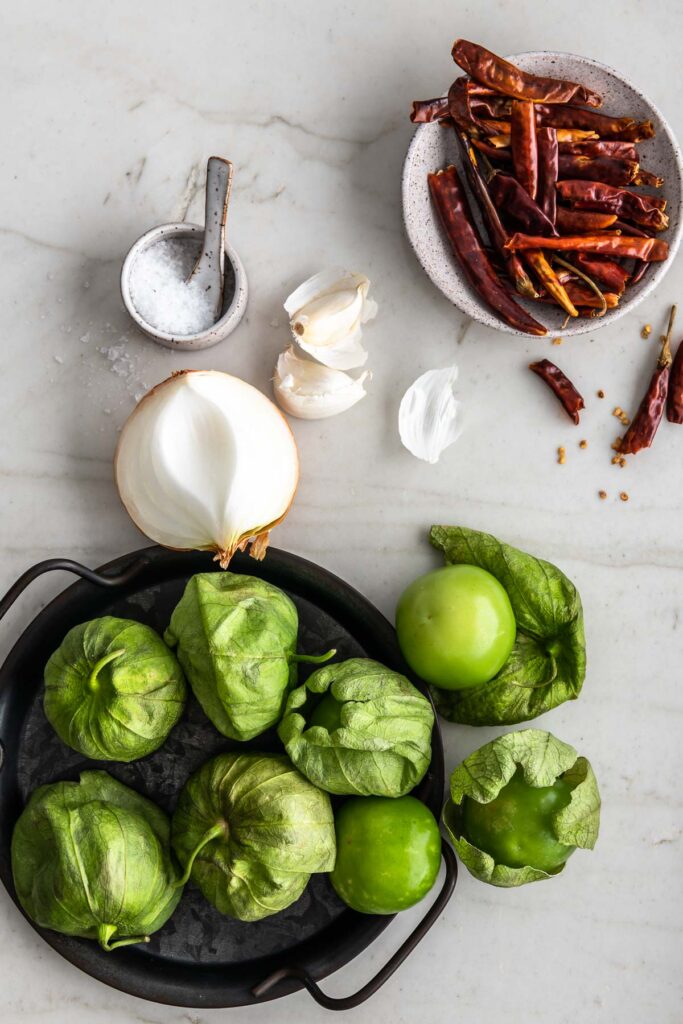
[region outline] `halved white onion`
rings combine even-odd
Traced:
[[[144,396],[123,427],[114,461],[116,483],[122,502],[138,528],[155,542],[170,548],[212,550],[224,569],[237,549],[244,550],[251,540],[251,556],[263,558],[271,529],[288,513],[298,483],[299,467],[296,444],[285,418],[271,401],[258,390],[236,377],[217,371],[182,371],[162,382]]]

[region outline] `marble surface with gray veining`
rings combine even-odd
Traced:
[[[300,280],[330,263],[369,273],[381,313],[365,332],[374,376],[368,397],[340,419],[293,423],[302,458],[301,491],[274,543],[318,561],[360,588],[390,616],[399,591],[416,574],[438,563],[424,538],[431,522],[460,523],[484,529],[557,563],[577,581],[585,604],[590,666],[582,698],[538,720],[593,760],[604,798],[602,834],[594,854],[576,853],[560,879],[511,891],[490,889],[462,874],[453,903],[417,951],[372,1002],[351,1015],[357,1021],[481,1024],[681,1022],[681,759],[683,624],[683,430],[664,424],[653,448],[622,469],[610,465],[610,444],[619,429],[611,408],[633,409],[648,377],[669,303],[683,300],[683,263],[679,262],[639,310],[608,328],[552,348],[550,341],[512,338],[472,324],[442,298],[422,273],[404,237],[399,200],[400,167],[410,136],[409,101],[443,90],[453,76],[449,47],[457,34],[482,41],[501,53],[543,48],[582,52],[620,69],[651,97],[683,137],[677,42],[683,34],[683,9],[671,0],[653,8],[635,0],[518,3],[385,0],[308,0],[193,6],[171,0],[106,4],[41,0],[4,8],[0,47],[3,143],[0,149],[0,245],[2,336],[0,347],[0,590],[37,559],[66,554],[94,566],[144,543],[117,500],[110,467],[118,430],[145,388],[186,365],[229,370],[267,391],[275,357],[289,340],[282,301]],[[201,219],[204,167],[211,153],[228,156],[236,166],[228,229],[249,273],[250,305],[242,325],[225,344],[191,357],[157,348],[131,327],[117,293],[120,263],[133,240],[155,222]],[[160,1007],[108,989],[72,968],[39,940],[2,891],[0,898],[1,1020],[6,1024],[218,1024],[227,1014]],[[401,448],[395,427],[399,397],[419,372],[456,363],[467,429],[436,467],[420,463]],[[555,358],[586,395],[588,408],[577,431],[526,367],[531,358]],[[408,932],[419,911],[407,913],[361,958],[324,984],[332,994],[345,994],[368,979]],[[265,1007],[231,1012],[231,1021],[307,1024],[324,1016],[305,993]],[[35,585],[1,625],[2,654],[41,606],[68,581],[63,577]],[[497,731],[444,725],[448,769]],[[556,464],[557,445],[567,447],[566,465]],[[650,342],[639,337],[645,322],[654,325]]]

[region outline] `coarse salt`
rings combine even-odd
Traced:
[[[213,295],[188,278],[196,263],[201,251],[201,240],[189,238],[169,238],[160,241],[140,252],[131,269],[130,292],[132,301],[139,314],[154,329],[173,335],[191,335],[204,331],[215,323]]]

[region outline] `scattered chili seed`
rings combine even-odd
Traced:
[[[557,460],[559,464],[565,464],[566,460],[566,449],[560,445],[557,450],[558,458]]]
[[[586,439],[579,441],[579,446],[581,449],[585,449],[588,447],[588,443]]]
[[[619,418],[623,415],[623,411],[620,406],[616,406],[613,410],[613,411],[612,415],[618,418]]]
[[[627,492],[622,491],[619,496],[621,500],[621,501],[625,502],[629,500],[629,496]]]
[[[622,439],[619,437],[617,437],[611,446],[612,449],[618,452],[620,450],[621,444]]]
[[[643,326],[641,333],[641,337],[646,340],[648,339],[652,331],[652,327],[649,323]]]
[[[605,395],[605,391],[601,389],[597,391],[597,397],[601,399],[604,399]]]
[[[558,346],[562,344],[563,339],[561,337],[557,337],[552,339],[552,344],[556,346]]]
[[[603,500],[607,498],[607,492],[601,489],[598,493],[599,499]]]

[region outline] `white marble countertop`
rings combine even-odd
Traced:
[[[482,528],[559,564],[579,585],[586,611],[590,666],[582,697],[537,721],[591,756],[605,800],[601,838],[594,854],[577,853],[560,880],[511,891],[489,889],[462,872],[454,901],[421,946],[374,1000],[353,1014],[356,1021],[480,1024],[505,1018],[508,1024],[681,1021],[681,687],[683,592],[683,433],[665,424],[654,448],[623,471],[609,464],[613,404],[632,409],[649,374],[667,306],[683,296],[682,259],[640,309],[614,326],[551,349],[549,341],[524,341],[471,325],[437,293],[421,271],[403,235],[399,196],[400,167],[412,131],[406,114],[413,97],[432,95],[453,78],[449,51],[456,34],[481,40],[501,53],[543,48],[582,52],[621,69],[657,103],[683,138],[678,42],[683,36],[683,7],[665,0],[656,8],[626,0],[500,4],[358,0],[208,5],[121,0],[115,5],[41,1],[4,8],[0,48],[3,143],[0,149],[2,305],[0,591],[37,559],[66,554],[96,566],[143,543],[120,505],[112,482],[111,461],[118,430],[144,388],[185,365],[229,370],[266,390],[276,354],[288,343],[282,301],[294,285],[320,267],[337,262],[369,273],[381,312],[366,334],[374,377],[368,398],[339,420],[294,424],[304,471],[294,511],[275,534],[275,544],[312,558],[360,588],[389,615],[405,582],[438,562],[425,540],[431,522],[452,522]],[[118,273],[129,244],[155,222],[202,218],[203,168],[211,152],[231,157],[236,169],[229,231],[250,275],[248,316],[228,342],[192,358],[163,351],[134,331],[118,297]],[[68,965],[32,932],[3,891],[0,895],[0,1016],[5,1024],[214,1024],[224,1013],[165,1008],[109,990]],[[400,447],[395,426],[399,396],[420,371],[458,363],[467,417],[465,434],[436,467],[420,464]],[[556,358],[589,396],[604,387],[606,402],[592,400],[577,432],[525,368],[531,356]],[[360,959],[324,985],[341,995],[370,977],[416,919],[408,913]],[[305,1024],[324,1016],[304,992],[274,1005],[231,1013],[232,1020]],[[46,599],[67,583],[66,577],[33,588],[1,626],[2,653]],[[444,724],[448,767],[496,733]],[[567,465],[555,464],[559,444],[567,445]],[[653,323],[653,341],[639,338],[644,322]]]

